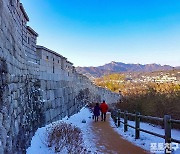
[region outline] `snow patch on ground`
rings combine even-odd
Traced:
[[[124,132],[124,126],[121,122],[121,125],[118,129],[115,125],[114,122],[111,117],[110,122],[110,124],[117,133],[119,134],[125,139],[142,148],[148,151],[150,151],[151,143],[156,143],[158,149],[158,144],[160,145],[162,145],[158,143],[163,143],[164,145],[164,139],[142,132],[140,132],[140,139],[135,139],[135,130],[132,128],[128,127],[128,131],[126,132]],[[140,128],[145,129],[143,130],[148,130],[156,133],[164,135],[164,129],[163,129],[159,126],[154,126],[150,124],[141,122],[140,124]],[[180,131],[178,130],[173,129],[171,133],[172,137],[173,138],[179,140],[180,140]],[[178,144],[178,148],[179,147],[174,153],[175,154],[180,154],[180,144]],[[128,119],[128,124],[134,126],[135,126],[135,122],[133,121],[129,121]]]
[[[93,133],[91,128],[92,126],[91,124],[92,120],[91,118],[92,114],[89,110],[88,108],[82,108],[81,111],[74,115],[70,117],[71,118],[66,117],[61,120],[48,125],[37,130],[33,138],[32,137],[31,145],[27,150],[27,154],[55,154],[55,152],[51,149],[46,146],[45,142],[46,138],[46,134],[47,128],[51,127],[52,125],[57,124],[63,121],[67,123],[71,124],[80,128],[83,134],[84,146],[90,154],[91,153],[97,153],[98,149],[96,147],[95,140],[96,142],[96,137]],[[125,139],[142,148],[148,151],[150,151],[150,147],[151,143],[164,143],[164,139],[155,136],[142,132],[140,132],[140,139],[135,139],[135,130],[131,128],[128,127],[128,131],[126,132],[125,133],[123,128],[124,126],[125,125],[121,124],[120,128],[117,128],[114,123],[112,119],[110,117],[110,124],[116,132],[122,136]],[[158,133],[163,135],[164,133],[164,129],[161,129],[161,127],[151,125],[147,123],[141,123],[140,126],[143,129]],[[172,138],[180,140],[180,131],[178,130],[172,130]],[[129,124],[133,126],[135,125],[135,121],[128,121],[128,125]],[[180,144],[179,147],[174,153],[175,154],[180,154]],[[85,122],[87,123],[82,123],[83,120],[87,121]],[[103,147],[97,147],[100,148],[105,148]],[[66,152],[62,153],[66,154]]]
[[[57,124],[63,121],[67,123],[71,124],[80,128],[82,132],[83,136],[84,146],[86,149],[88,153],[89,150],[89,153],[96,153],[97,150],[95,145],[93,141],[95,137],[94,137],[92,132],[91,131],[91,126],[90,122],[92,122],[91,115],[91,114],[88,108],[82,108],[81,111],[74,115],[70,117],[71,118],[66,117],[59,121],[53,123],[53,124]],[[46,146],[45,142],[46,138],[46,134],[47,128],[51,127],[53,125],[51,124],[50,124],[38,129],[33,137],[31,142],[31,146],[27,149],[27,154],[44,154],[42,153],[50,154],[54,154],[54,151]],[[85,122],[87,123],[82,123],[83,120],[87,121]],[[65,154],[65,152],[63,153]]]

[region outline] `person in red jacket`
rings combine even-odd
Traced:
[[[102,102],[100,106],[101,112],[101,121],[105,121],[106,119],[106,113],[108,110],[108,106],[105,102],[105,100],[103,100],[103,104]]]

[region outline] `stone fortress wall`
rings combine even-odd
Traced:
[[[0,0],[0,154],[6,153],[8,154],[25,153],[26,149],[29,145],[32,137],[37,129],[38,128],[57,120],[62,119],[63,117],[72,115],[77,112],[88,102],[99,102],[105,99],[109,104],[117,101],[120,99],[118,95],[100,87],[96,87],[87,77],[77,73],[73,64],[61,55],[53,51],[42,46],[37,46],[36,42],[38,35],[31,27],[27,26],[29,19],[22,5],[19,0]]]

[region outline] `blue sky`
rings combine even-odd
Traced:
[[[39,33],[38,43],[59,53],[66,57],[77,66],[98,66],[113,61],[129,63],[137,63],[146,64],[150,63],[167,64],[174,66],[180,66],[180,0],[52,0],[21,0],[30,18],[30,22],[28,23],[33,29]]]

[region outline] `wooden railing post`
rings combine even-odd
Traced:
[[[117,125],[117,109],[115,112],[115,125]]]
[[[140,125],[140,116],[139,118],[140,113],[138,112],[136,112],[135,121],[135,139],[139,139],[140,135],[140,129],[139,131]]]
[[[171,116],[169,115],[165,115],[164,118],[164,122],[165,136],[165,145],[166,143],[165,150],[165,154],[168,154],[166,153],[170,154],[172,149],[171,148],[171,122],[170,124]]]
[[[113,114],[113,120],[115,123],[115,113],[116,111],[114,109]]]
[[[111,117],[113,120],[113,114],[114,110],[112,110],[111,113]]]
[[[124,131],[125,133],[128,129],[127,122],[128,117],[127,116],[127,111],[125,111],[124,114]]]
[[[116,126],[120,127],[120,118],[121,114],[120,116],[121,112],[120,114],[121,110],[119,108],[118,113],[118,125]]]
[[[114,121],[113,117],[114,119],[114,110],[113,109],[111,113],[111,117]]]

